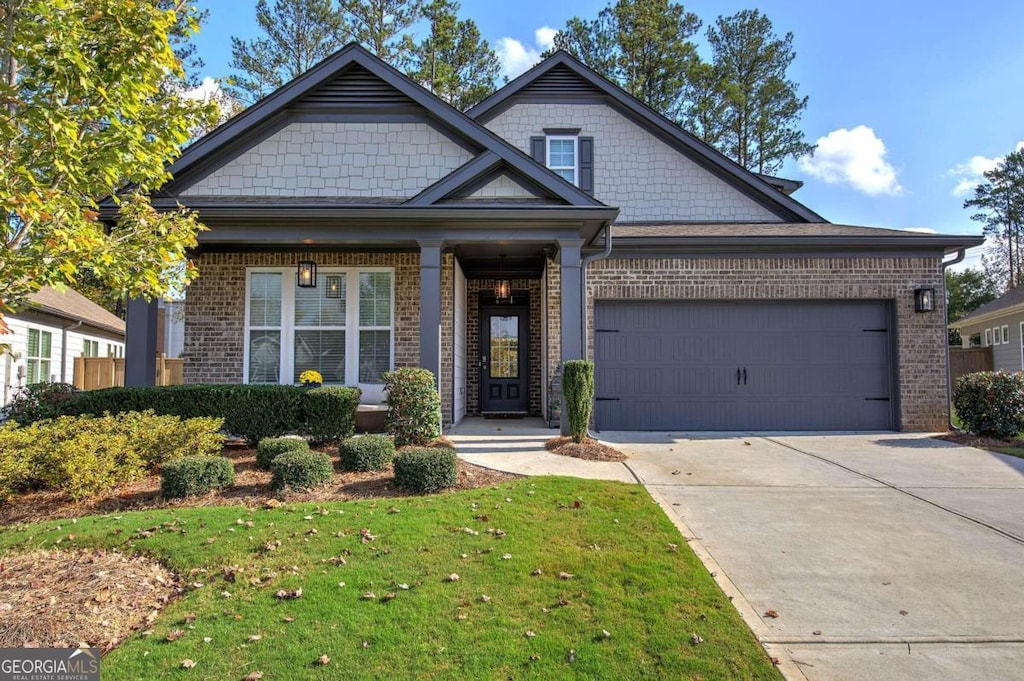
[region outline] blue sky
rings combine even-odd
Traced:
[[[793,32],[797,58],[789,73],[811,101],[801,123],[809,142],[820,142],[815,158],[788,162],[780,174],[806,182],[795,197],[836,223],[926,229],[951,233],[980,233],[962,206],[965,190],[976,182],[979,173],[1024,140],[1021,86],[1024,70],[1024,44],[1018,33],[1024,22],[1024,3],[1008,2],[986,3],[984,8],[951,1],[863,0],[856,2],[762,0],[756,4],[726,0],[702,0],[683,3],[707,25],[720,15],[756,6],[772,20],[778,33]],[[485,38],[497,49],[510,76],[530,66],[553,32],[572,16],[593,17],[607,3],[603,0],[463,0],[461,15],[475,20]],[[230,35],[248,38],[255,36],[254,0],[198,0],[210,13],[210,21],[196,41],[209,77],[229,74]],[[967,264],[977,264],[978,254],[972,254]]]

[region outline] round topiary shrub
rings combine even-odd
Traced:
[[[395,451],[394,441],[386,435],[372,434],[348,438],[340,442],[338,448],[340,464],[343,469],[355,471],[378,471],[383,469],[392,461]]]
[[[265,438],[258,443],[256,457],[256,466],[263,470],[271,470],[273,461],[280,455],[287,452],[306,452],[310,451],[308,442],[298,437],[276,437],[272,438]]]
[[[331,481],[333,474],[333,465],[329,456],[318,452],[308,451],[292,451],[281,454],[274,459],[272,465],[273,475],[271,485],[275,491],[281,491],[287,488],[298,489],[310,489],[324,485]]]
[[[187,456],[166,462],[161,466],[161,493],[166,498],[181,498],[200,495],[211,491],[228,487],[234,484],[235,478],[233,465],[227,458],[219,456]]]
[[[457,475],[456,455],[453,449],[446,447],[427,448],[421,447],[403,450],[394,456],[394,473],[396,484],[406,491],[422,494],[431,493],[457,484]]]
[[[1007,439],[1015,436],[1024,430],[1024,373],[1011,373],[1001,371],[971,373],[957,379],[953,397],[954,407],[966,430],[976,435]]]

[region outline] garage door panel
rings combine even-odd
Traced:
[[[723,303],[671,301],[597,301],[595,311],[595,348],[597,403],[594,419],[600,429],[728,430],[743,429],[885,429],[893,427],[891,402],[889,309],[885,301],[802,301]]]

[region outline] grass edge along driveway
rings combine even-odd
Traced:
[[[159,559],[192,586],[160,614],[148,635],[136,634],[102,660],[103,679],[242,679],[256,671],[266,679],[344,678],[349,679],[781,679],[761,646],[662,511],[641,486],[563,478],[527,478],[493,487],[431,496],[317,504],[289,504],[274,508],[214,507],[154,510],[0,528],[0,552],[53,548],[90,547],[140,552]],[[302,588],[300,599],[278,599],[277,591]],[[331,658],[327,665],[316,663],[321,654]],[[181,668],[185,659],[196,662],[192,669]]]

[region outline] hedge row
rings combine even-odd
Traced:
[[[355,430],[355,419],[361,393],[356,387],[324,387],[312,388],[272,385],[233,385],[188,385],[157,387],[112,388],[80,393],[64,403],[61,410],[66,414],[89,414],[118,413],[151,409],[157,413],[189,418],[198,417],[219,417],[224,419],[224,427],[227,432],[246,439],[252,446],[264,438],[292,434],[308,436],[316,443],[337,440],[350,436]]]

